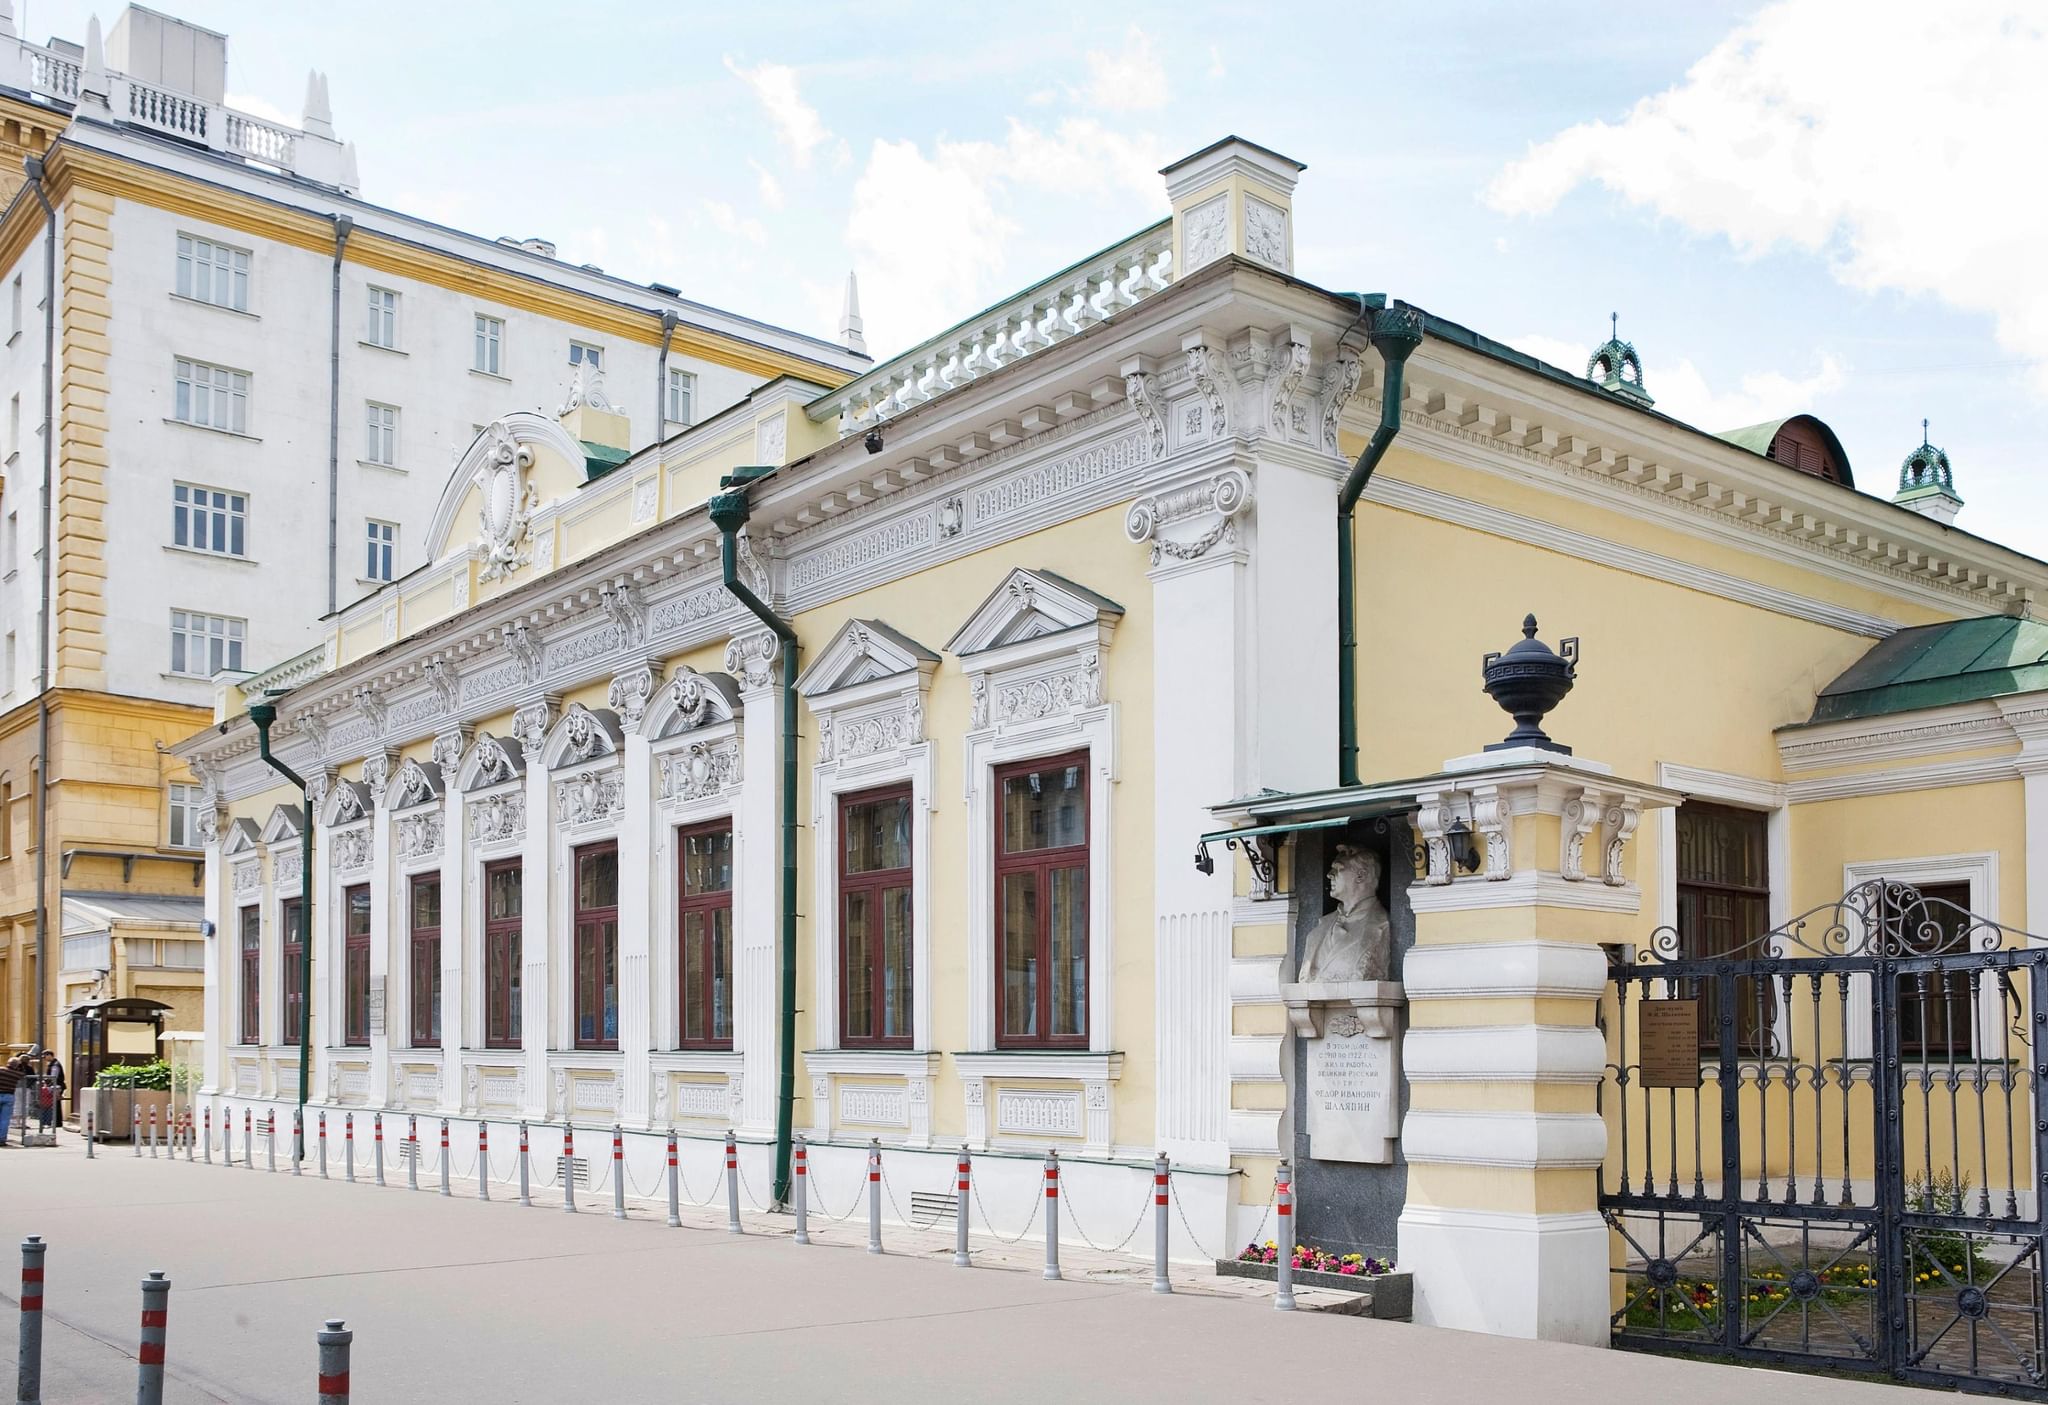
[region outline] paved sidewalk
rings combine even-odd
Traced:
[[[951,1267],[951,1233],[884,1230],[889,1254],[868,1256],[862,1216],[832,1228],[813,1216],[814,1246],[794,1246],[787,1217],[746,1215],[747,1235],[725,1234],[723,1210],[685,1210],[686,1228],[667,1229],[662,1206],[637,1203],[625,1224],[610,1218],[608,1195],[565,1215],[556,1190],[532,1207],[404,1191],[402,1172],[388,1188],[107,1153],[87,1163],[73,1138],[59,1151],[0,1151],[0,1370],[16,1354],[16,1245],[29,1232],[49,1241],[44,1401],[58,1405],[132,1398],[140,1280],[150,1268],[170,1275],[167,1401],[310,1401],[320,1321],[342,1316],[355,1331],[354,1397],[369,1402],[902,1402],[1289,1401],[1313,1395],[1530,1404],[1616,1398],[1686,1405],[1777,1395],[1822,1405],[1908,1405],[1935,1395],[1888,1386],[1484,1337],[1332,1315],[1272,1311],[1269,1287],[1184,1271],[1171,1298],[1152,1294],[1145,1265],[1082,1251],[1063,1251],[1066,1282],[1041,1281],[1039,1245],[976,1240],[977,1269]]]

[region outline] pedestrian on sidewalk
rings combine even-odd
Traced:
[[[61,1105],[66,1086],[66,1077],[62,1064],[52,1052],[44,1055],[40,1086],[37,1092],[39,1131],[47,1132],[61,1120]]]
[[[7,1147],[9,1133],[12,1123],[17,1092],[25,1075],[25,1061],[19,1056],[0,1067],[0,1147]]]

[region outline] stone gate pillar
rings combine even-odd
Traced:
[[[1417,934],[1404,975],[1410,1018],[1402,1053],[1411,1096],[1401,1135],[1409,1170],[1407,1201],[1399,1221],[1399,1264],[1416,1275],[1416,1321],[1502,1335],[1604,1345],[1609,1337],[1609,1235],[1597,1205],[1597,1177],[1609,1142],[1597,1101],[1607,1053],[1597,1016],[1607,966],[1602,944],[1642,938],[1631,841],[1644,809],[1677,803],[1673,793],[1616,779],[1607,766],[1539,747],[1519,747],[1454,760],[1421,796],[1416,833],[1427,858],[1427,876],[1408,889]]]

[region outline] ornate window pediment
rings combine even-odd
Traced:
[[[643,725],[644,734],[656,741],[686,732],[737,721],[742,709],[738,685],[730,675],[722,672],[701,673],[683,666],[658,688],[648,706]]]
[[[1012,570],[999,587],[977,608],[947,645],[948,651],[962,658],[1084,628],[1095,628],[1104,644],[1125,610],[1119,604],[1052,572],[1019,568]]]
[[[389,801],[392,809],[403,809],[440,800],[443,793],[443,781],[440,767],[431,762],[423,763],[416,759],[407,759],[400,764],[389,790]]]
[[[357,781],[337,780],[328,789],[321,803],[319,819],[322,825],[330,827],[352,824],[367,817],[373,808],[373,799],[369,786]]]
[[[247,818],[236,818],[230,822],[227,835],[223,843],[223,855],[230,856],[252,852],[269,838],[253,821]]]
[[[542,764],[550,770],[616,757],[623,743],[623,730],[617,714],[608,709],[589,709],[580,704],[572,704],[548,734],[542,748]]]
[[[817,721],[820,764],[831,764],[902,751],[923,742],[924,698],[940,659],[936,653],[877,620],[850,620],[797,680],[797,690],[805,696]]]
[[[273,809],[261,830],[260,839],[263,844],[272,845],[298,838],[303,829],[303,812],[296,806],[277,804]]]
[[[482,731],[478,735],[461,762],[456,774],[456,789],[465,793],[519,779],[525,772],[524,753],[517,743]]]

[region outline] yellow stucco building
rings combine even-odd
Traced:
[[[1146,1202],[1156,1150],[1174,1159],[1176,1254],[1218,1256],[1271,1232],[1275,1171],[1292,1162],[1305,1237],[1399,1255],[1426,1321],[1584,1342],[1626,1336],[1644,1286],[1672,1292],[1700,1255],[1637,1242],[1675,1216],[1736,1242],[1767,1219],[1715,1157],[1741,1140],[1806,1202],[1813,1122],[1877,1146],[1899,1050],[1990,1069],[1992,1018],[1922,1014],[1906,1046],[1870,1016],[1895,1010],[1901,960],[2024,969],[2048,889],[2030,608],[2048,567],[1955,526],[1946,460],[1896,503],[1862,490],[1831,432],[1806,416],[1722,437],[1657,413],[1633,348],[1610,342],[1585,374],[1548,366],[1405,302],[1324,291],[1294,276],[1294,161],[1233,137],[1166,168],[1172,215],[837,388],[791,375],[619,462],[631,417],[588,380],[562,416],[503,414],[468,446],[437,509],[427,565],[336,615],[319,649],[223,691],[215,724],[174,749],[207,787],[207,1089],[217,1103],[291,1109],[307,1027],[312,1101],[323,1108],[529,1124],[544,1156],[570,1122],[622,1125],[633,1164],[652,1170],[670,1125],[700,1168],[733,1126],[755,1197],[781,1196],[790,1136],[807,1137],[815,1189],[844,1203],[872,1138],[906,1187],[940,1186],[966,1142],[993,1226],[1015,1232],[1051,1145],[1074,1211],[1099,1235]],[[1908,881],[1982,919],[1956,947],[1946,926],[1863,966],[1740,967],[1801,956],[1774,928],[1870,879]],[[1863,1155],[1812,1220],[1906,1234],[1898,1158]],[[1568,676],[1525,613],[1580,645],[1570,694],[1535,707],[1515,738],[1480,683]],[[2031,1188],[1999,1184],[2016,1206],[1996,1237],[2039,1222]],[[2032,1096],[2016,1061],[1966,1087]],[[1806,1004],[1826,977],[1818,1012],[1850,1036],[1812,1043]],[[1622,1203],[1637,1184],[1655,1146],[1659,1192]],[[1649,999],[1660,1033],[1647,1054],[1633,1024]],[[311,941],[294,939],[308,880]]]

